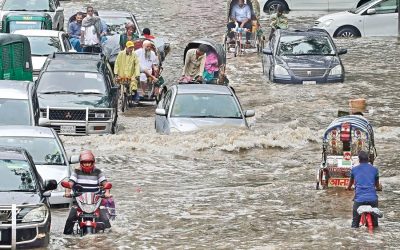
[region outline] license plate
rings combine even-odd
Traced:
[[[60,128],[60,133],[69,134],[73,134],[77,131],[76,130],[74,125],[61,125]]]
[[[315,85],[316,83],[316,81],[303,81],[303,83],[302,81],[303,85]]]

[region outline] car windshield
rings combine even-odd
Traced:
[[[61,46],[60,41],[57,37],[50,37],[32,36],[28,36],[31,48],[31,52],[32,56],[47,56],[53,53],[54,52],[61,52],[62,50]]]
[[[65,160],[61,149],[55,138],[26,137],[15,137],[10,136],[6,137],[0,137],[0,145],[5,146],[14,146],[23,148],[27,150],[31,155],[35,163],[39,165],[65,165]]]
[[[55,11],[53,10],[52,10],[48,0],[17,0],[19,1],[13,0],[5,0],[3,7],[3,10],[9,10],[20,11],[24,10],[37,11]]]
[[[9,23],[9,27],[10,33],[11,33],[17,30],[28,30],[39,29],[39,31],[42,27],[42,22],[38,21],[12,21]]]
[[[0,99],[0,125],[31,125],[31,119],[30,110],[28,102],[28,100],[12,99]]]
[[[333,46],[328,37],[322,36],[284,36],[280,38],[279,47],[279,55],[284,56],[309,55],[335,55],[335,50],[334,52]]]
[[[29,165],[27,161],[10,159],[0,159],[0,192],[15,191],[25,191],[30,192],[35,191],[35,180],[32,173]]]
[[[106,94],[106,87],[104,79],[102,75],[98,73],[78,72],[44,72],[38,84],[38,93],[46,94],[57,93],[67,93],[92,94]]]
[[[121,34],[125,32],[125,24],[129,22],[135,23],[134,22],[131,17],[118,17],[104,16],[100,16],[100,17],[107,25],[110,34],[118,33]],[[136,32],[137,33],[138,33],[137,29]]]
[[[176,98],[172,108],[171,117],[179,117],[202,118],[242,118],[239,106],[235,99],[232,95],[212,94],[181,94],[176,96]]]

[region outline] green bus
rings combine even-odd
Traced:
[[[12,34],[0,34],[0,80],[14,80],[33,81],[33,70],[31,56],[31,51],[30,44],[28,38],[22,35]]]
[[[35,13],[23,12],[25,13],[17,12],[10,12],[3,17],[2,24],[2,28],[1,33],[11,33],[17,30],[39,29],[52,30],[52,21],[51,16],[47,13]]]

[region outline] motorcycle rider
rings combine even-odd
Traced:
[[[90,150],[82,152],[79,157],[80,163],[80,168],[74,169],[74,170],[69,179],[71,186],[78,184],[83,187],[80,192],[95,192],[99,191],[99,186],[103,188],[107,181],[105,176],[101,170],[95,167],[95,158],[93,154]],[[65,224],[64,230],[64,234],[72,234],[74,225],[78,218],[77,213],[77,209],[76,205],[72,206],[68,217]],[[111,225],[106,214],[106,210],[100,210],[100,214],[99,221],[104,223],[105,228],[110,228]],[[104,197],[107,198],[111,197],[110,190],[106,188],[105,192]],[[65,197],[71,197],[71,189],[65,189]]]
[[[378,169],[368,162],[368,154],[364,151],[360,151],[358,156],[360,164],[352,168],[350,180],[346,190],[351,190],[352,185],[355,184],[355,194],[354,198],[353,211],[352,228],[358,228],[360,221],[360,216],[357,211],[358,207],[362,205],[369,205],[372,207],[378,207],[378,197],[376,191],[382,189],[382,188],[379,182],[379,174]],[[373,222],[374,226],[378,226],[378,221],[376,216],[373,216]]]

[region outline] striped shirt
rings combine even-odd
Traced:
[[[80,169],[74,169],[73,173],[71,174],[70,181],[71,181],[82,186],[82,192],[95,192],[99,191],[99,186],[101,182],[106,181],[105,175],[104,175],[100,169],[96,168],[90,173],[85,173]]]

